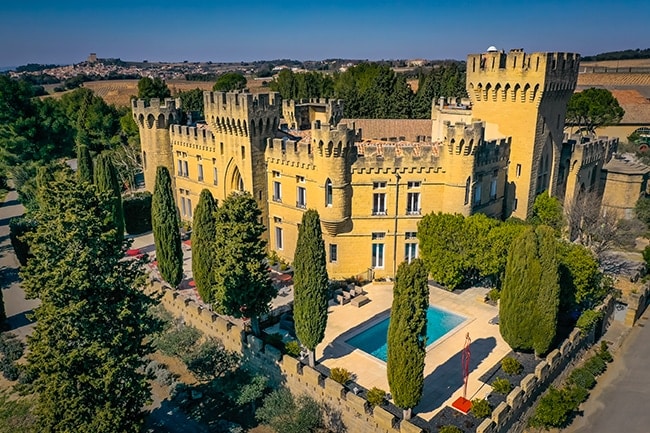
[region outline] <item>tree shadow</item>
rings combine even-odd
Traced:
[[[463,386],[463,375],[461,359],[463,350],[461,350],[439,366],[424,379],[424,392],[420,404],[414,408],[414,412],[419,413],[424,413],[429,412],[439,407],[454,394],[457,390]],[[469,370],[470,375],[496,347],[496,340],[493,336],[488,338],[482,338],[472,341],[470,348],[471,352]]]
[[[8,317],[6,321],[8,325],[10,330],[16,330],[25,326],[29,325],[34,322],[34,321],[29,318],[29,316],[33,315],[35,311],[31,310],[24,311],[15,315]]]
[[[209,433],[209,429],[199,423],[181,409],[177,403],[169,399],[166,399],[161,402],[161,406],[151,411],[147,417],[143,432],[167,433]]]
[[[0,287],[5,288],[9,287],[20,280],[19,272],[18,268],[4,266],[4,267],[0,268]]]

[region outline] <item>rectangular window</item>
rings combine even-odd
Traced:
[[[178,164],[177,173],[178,176],[182,176],[183,174],[183,162],[180,160],[178,160]]]
[[[282,218],[275,216],[273,217],[274,223],[278,224],[282,223]]]
[[[305,183],[305,177],[303,176],[296,176],[296,181],[300,183]]]
[[[405,246],[405,260],[408,264],[409,263],[418,256],[418,244],[416,243],[406,243]]]
[[[372,268],[384,268],[384,243],[372,243]]]
[[[188,197],[187,200],[187,207],[188,211],[187,213],[189,218],[192,218],[192,204],[190,199]]]
[[[216,167],[213,167],[213,184],[216,185],[218,184],[218,171]]]
[[[325,186],[325,205],[329,207],[331,207],[333,202],[333,191],[332,182],[328,179]]]
[[[220,142],[220,154],[223,155],[224,155],[224,143],[222,142]]]
[[[521,173],[521,164],[517,164],[516,167],[516,176],[517,178],[520,177]]]
[[[147,163],[146,152],[143,151],[142,153],[143,159],[143,168],[146,169],[147,167]]]
[[[419,181],[408,181],[407,184],[407,189],[418,188],[421,186],[421,182]]]
[[[203,166],[202,164],[198,164],[198,181],[201,182],[202,182],[204,178],[203,173]]]
[[[280,202],[282,202],[281,186],[281,182],[275,181],[273,183],[274,188],[273,190],[274,194],[273,195],[273,201]]]
[[[282,250],[283,248],[283,230],[280,226],[275,228],[275,233],[276,249],[278,250]]]
[[[187,161],[183,161],[183,175],[184,177],[188,177],[189,176],[188,163]]]
[[[490,198],[491,200],[495,200],[497,197],[497,177],[493,177],[491,180],[490,189]]]
[[[474,205],[479,205],[481,204],[482,196],[482,187],[480,179],[475,185],[474,190]]]
[[[381,240],[385,239],[385,232],[373,232],[371,236],[372,240]]]
[[[417,232],[405,232],[405,239],[417,239]]]
[[[185,197],[181,197],[181,214],[184,216],[186,216],[186,204]],[[182,190],[181,193],[182,195]]]
[[[244,159],[245,159],[245,147],[243,146],[241,146],[241,158]]]
[[[300,208],[306,208],[306,189],[303,187],[297,187],[297,199],[296,206]]]
[[[336,263],[338,259],[338,252],[337,245],[335,244],[330,244],[329,249],[329,262],[334,263]]]
[[[513,210],[517,210],[518,201],[519,200],[515,198],[513,208]]]
[[[407,195],[407,215],[420,215],[421,211],[420,206],[420,192],[409,192]]]
[[[386,204],[386,193],[373,193],[373,206],[372,215],[387,215]]]
[[[386,188],[386,182],[373,182],[373,189],[382,189]]]

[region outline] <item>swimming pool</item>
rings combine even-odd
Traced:
[[[387,334],[389,325],[390,317],[387,317],[373,326],[349,339],[345,342],[385,362],[387,361]],[[436,307],[429,306],[427,312],[427,347],[443,336],[466,320],[466,318]]]

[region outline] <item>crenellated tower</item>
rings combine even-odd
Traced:
[[[513,215],[523,219],[530,215],[535,197],[546,189],[553,195],[556,191],[567,103],[575,89],[580,55],[571,53],[536,53],[528,54],[519,48],[508,53],[491,48],[486,53],[469,55],[467,61],[467,90],[472,101],[472,110],[474,117],[498,126],[499,135],[512,137],[505,210],[505,217]]]
[[[141,153],[146,189],[153,193],[157,166],[163,166],[167,167],[173,180],[174,171],[172,145],[171,146],[169,126],[180,122],[180,99],[167,98],[161,103],[160,99],[153,99],[146,101],[141,99],[132,101],[132,109],[133,117],[140,131]]]
[[[282,116],[289,129],[298,130],[302,130],[309,129],[314,121],[319,121],[323,124],[327,124],[336,126],[343,117],[344,107],[344,101],[340,99],[318,98],[310,98],[312,99],[288,100],[284,100],[282,104]]]
[[[278,128],[281,110],[281,99],[277,93],[259,94],[252,94],[244,92],[204,92],[205,118],[214,134],[216,152],[221,161],[222,170],[219,182],[224,199],[233,191],[245,190],[252,193],[262,211],[263,223],[268,227],[267,184],[265,162],[265,151],[267,139],[273,137]]]
[[[312,124],[311,135],[311,145],[314,152],[314,163],[319,168],[314,174],[316,180],[323,188],[323,208],[319,211],[322,224],[325,233],[331,236],[349,232],[353,226],[351,218],[352,210],[351,200],[352,196],[351,173],[350,167],[355,154],[355,142],[356,136],[354,125],[340,124],[334,126],[317,121]]]

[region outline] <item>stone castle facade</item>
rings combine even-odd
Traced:
[[[433,212],[471,214],[480,212],[496,218],[529,216],[536,196],[545,190],[562,199],[572,200],[584,190],[606,191],[601,180],[606,178],[603,168],[616,148],[617,140],[567,140],[563,133],[566,105],[576,85],[580,56],[566,53],[527,53],[516,49],[509,52],[493,51],[467,56],[467,88],[470,100],[433,100],[429,134],[412,136],[412,120],[387,120],[394,129],[389,137],[374,137],[355,127],[354,119],[342,122],[344,100],[283,101],[276,93],[263,94],[204,92],[205,124],[192,127],[179,125],[180,109],[178,100],[133,101],[133,116],[139,126],[146,188],[153,191],[156,166],[167,166],[174,178],[174,187],[181,218],[190,221],[201,190],[207,187],[219,203],[234,191],[250,191],[260,207],[269,245],[281,257],[292,262],[303,211],[316,208],[321,217],[330,277],[337,278],[362,274],[377,278],[394,276],[398,263],[418,256],[417,226],[423,215]]]

